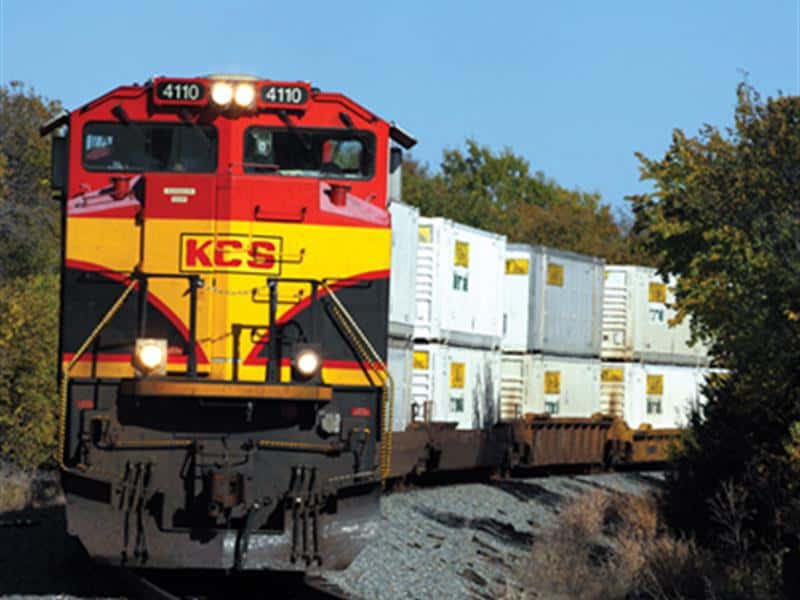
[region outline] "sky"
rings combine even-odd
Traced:
[[[0,84],[19,79],[46,97],[60,100],[70,110],[121,84],[144,81],[155,75],[190,76],[212,73],[245,73],[278,80],[308,80],[324,90],[343,92],[387,120],[393,120],[419,138],[411,154],[437,171],[444,148],[462,148],[468,136],[498,152],[506,147],[530,161],[532,171],[540,171],[565,187],[600,193],[606,203],[621,209],[626,195],[647,191],[649,184],[639,181],[637,151],[652,159],[664,156],[675,127],[694,135],[705,122],[722,127],[731,125],[737,83],[744,77],[764,96],[797,94],[800,87],[800,0],[614,1],[434,1],[280,2],[139,0],[131,2],[0,0]]]

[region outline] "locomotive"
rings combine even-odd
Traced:
[[[341,94],[322,91],[305,82],[274,81],[246,76],[211,75],[193,78],[156,77],[142,85],[121,86],[41,127],[42,135],[53,134],[52,184],[62,208],[63,242],[59,355],[61,412],[59,456],[70,533],[78,537],[92,558],[103,564],[155,568],[306,570],[315,566],[342,570],[378,532],[380,482],[391,473],[391,380],[385,365],[391,234],[387,200],[390,187],[396,186],[403,151],[416,143],[411,135]]]

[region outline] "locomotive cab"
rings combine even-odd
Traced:
[[[62,416],[60,458],[70,532],[78,536],[92,557],[103,563],[156,568],[270,569],[344,568],[376,533],[380,480],[388,474],[391,445],[391,382],[386,369],[390,240],[389,196],[399,183],[400,148],[414,145],[411,136],[342,95],[322,92],[303,82],[280,82],[240,76],[212,76],[187,79],[157,78],[145,84],[120,87],[43,127],[43,133],[68,131],[53,144],[53,183],[64,209],[60,347]]]

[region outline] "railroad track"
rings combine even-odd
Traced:
[[[237,575],[182,574],[166,576],[159,573],[150,573],[128,569],[120,569],[120,574],[127,589],[133,597],[143,600],[211,600],[219,598],[253,599],[280,597],[289,600],[361,600],[318,575],[306,575],[294,573],[272,573]]]

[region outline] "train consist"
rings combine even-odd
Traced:
[[[505,237],[444,219],[420,217],[415,208],[397,203],[391,206],[393,218],[392,292],[390,296],[389,367],[396,384],[392,471],[396,476],[435,471],[481,468],[504,469],[515,466],[546,467],[570,464],[607,466],[613,464],[663,461],[693,407],[702,402],[702,388],[709,374],[707,350],[702,344],[690,345],[689,321],[671,327],[674,279],[665,282],[649,267],[607,265],[599,258],[543,247],[507,243]]]
[[[675,429],[640,427],[633,411],[642,377],[652,395],[667,394],[671,384],[647,359],[679,356],[674,346],[656,348],[649,328],[630,345],[622,306],[623,338],[617,337],[602,299],[613,297],[618,273],[597,260],[547,249],[507,246],[505,238],[440,219],[425,219],[399,201],[402,151],[416,144],[412,136],[343,95],[321,91],[304,82],[283,82],[240,76],[209,76],[193,78],[158,77],[142,85],[121,86],[41,127],[43,135],[53,134],[52,183],[62,207],[63,249],[59,362],[61,403],[60,462],[69,529],[99,563],[159,569],[276,570],[343,569],[379,532],[379,494],[387,478],[455,469],[631,462],[661,460]],[[651,303],[659,333],[667,332],[667,286],[650,282]],[[647,418],[667,410],[648,395]]]

